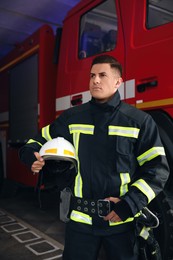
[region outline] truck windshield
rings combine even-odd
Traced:
[[[171,0],[148,0],[147,3],[147,22],[146,26],[149,30],[151,28],[160,26],[168,23],[173,22],[173,1]]]
[[[117,16],[116,12],[115,1],[113,0],[108,0],[106,1],[94,8],[90,10],[81,17],[80,24],[79,50],[78,55],[79,53],[79,58],[81,59],[94,55],[104,52],[113,50],[116,46],[117,36],[118,27],[117,26]]]

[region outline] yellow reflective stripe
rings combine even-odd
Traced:
[[[142,179],[140,179],[138,180],[131,185],[134,186],[138,188],[144,195],[145,193],[145,195],[148,199],[148,203],[152,201],[151,200],[155,198],[156,195],[155,194],[151,187]]]
[[[139,132],[140,129],[131,127],[115,126],[110,125],[109,128],[109,135],[114,135],[127,137],[138,138]]]
[[[53,149],[54,148],[45,150],[45,153],[57,154],[58,149],[55,148]]]
[[[83,183],[80,171],[80,162],[78,157],[79,141],[81,132],[83,134],[88,134],[93,135],[94,133],[94,125],[82,124],[72,124],[68,126],[70,127],[69,128],[70,134],[73,134],[73,141],[75,148],[76,152],[76,156],[78,164],[78,172],[75,179],[74,191],[74,195],[78,197],[83,197],[82,191]]]
[[[150,228],[147,228],[144,226],[141,231],[139,235],[146,240],[147,240],[149,236],[149,232]]]
[[[64,155],[67,155],[74,156],[76,155],[72,152],[68,150],[64,150]]]
[[[109,221],[109,226],[114,226],[126,223],[134,221],[134,219],[140,216],[141,214],[139,211],[134,217],[130,217],[124,221],[117,222],[113,222]]]
[[[92,225],[92,217],[89,216],[89,215],[82,212],[76,211],[77,210],[72,210],[70,217],[70,219],[76,222],[78,222],[86,224]],[[134,221],[135,218],[139,217],[141,213],[139,212],[133,217],[131,217],[124,221],[117,222],[113,222],[109,221],[109,226],[114,226],[119,225],[130,222]]]
[[[80,124],[73,124],[69,125],[69,129],[70,133],[71,134],[78,132],[77,133],[89,134],[93,134],[94,132],[94,125]]]
[[[41,146],[43,145],[39,142],[33,139],[29,139],[27,143],[27,144],[36,143],[40,145]]]
[[[109,221],[109,226],[115,226],[126,223],[134,221],[134,217],[130,217],[132,218],[129,218],[124,221],[117,222],[113,222]]]
[[[78,164],[78,172],[75,179],[74,191],[74,195],[77,197],[83,197],[82,191],[83,183],[80,172],[80,162],[78,157],[79,141],[80,137],[80,133],[74,133],[73,136],[73,141],[75,148],[76,153],[76,157]]]
[[[92,225],[92,218],[88,215],[84,213],[73,210],[71,213],[70,218],[70,219],[76,222],[78,222],[86,224]]]
[[[145,162],[146,162],[151,160],[158,156],[163,155],[165,155],[165,151],[163,147],[154,147],[150,149],[144,153],[137,157],[138,162],[141,167]]]
[[[128,173],[120,173],[121,184],[120,189],[120,196],[122,196],[128,192],[128,182],[129,184],[131,180],[130,179],[130,174]]]
[[[92,225],[92,217],[89,216],[89,215],[82,212],[76,211],[74,210],[71,212],[70,219],[76,222],[78,222],[86,224]],[[134,221],[134,217],[130,217],[132,218],[128,218],[127,220],[118,222],[113,222],[109,221],[109,226],[113,226],[122,224]],[[139,215],[138,213],[136,216]]]
[[[48,126],[43,127],[41,131],[42,133],[42,137],[44,137],[47,141],[52,140],[51,136],[50,135],[50,130],[49,132],[50,125],[46,125]]]
[[[117,222],[113,222],[109,221],[109,226],[114,226],[126,223],[134,221],[134,219],[140,216],[141,214],[139,211],[134,217],[130,217],[124,221]]]

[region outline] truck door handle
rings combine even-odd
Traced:
[[[74,106],[82,104],[83,100],[82,94],[77,95],[73,96],[71,100],[71,104]]]
[[[140,92],[140,93],[145,91],[146,89],[147,88],[154,87],[158,86],[158,81],[156,80],[150,80],[152,81],[145,82],[137,85],[137,91]]]

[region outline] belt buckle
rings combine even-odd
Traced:
[[[101,199],[97,200],[97,205],[98,215],[99,217],[103,217],[107,216],[110,212],[110,201],[108,200]]]

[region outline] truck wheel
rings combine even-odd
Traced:
[[[173,258],[173,195],[171,194],[167,194],[169,193],[165,191],[163,192],[162,192],[151,202],[149,206],[150,210],[158,216],[160,223],[159,227],[155,229],[154,230],[154,235],[160,246],[162,256],[163,260],[172,260]]]
[[[2,188],[4,176],[3,167],[3,163],[2,150],[2,146],[0,142],[0,193]]]

